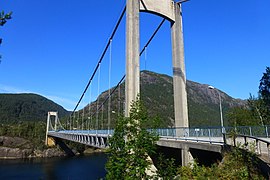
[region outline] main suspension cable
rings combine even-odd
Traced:
[[[86,92],[94,77],[100,65],[100,64],[102,61],[108,49],[110,44],[110,40],[113,39],[114,36],[119,26],[121,21],[123,18],[126,11],[126,7],[125,6],[121,14],[111,35],[103,52],[101,56],[102,57],[100,57],[95,69],[94,68],[94,73],[93,71],[92,75],[89,80],[81,96],[72,113],[73,115],[74,113],[78,107],[82,100]]]
[[[154,32],[143,48],[140,53],[139,56],[141,56],[146,49],[149,44],[150,44],[154,37],[160,29],[163,24],[164,23],[166,19],[164,18]],[[110,97],[120,85],[123,81],[125,79],[126,75],[123,75],[123,76],[116,86],[115,87],[111,93],[109,93],[107,97],[95,112],[91,113],[94,115],[95,113],[99,113],[98,112],[104,104],[108,101]]]
[[[153,39],[154,37],[157,33],[165,21],[167,19],[164,18],[159,25],[152,35],[148,41],[145,45],[143,49],[141,50],[140,55],[141,57],[142,54],[148,46]]]

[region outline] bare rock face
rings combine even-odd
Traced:
[[[65,156],[65,153],[56,148],[49,148],[51,149],[47,149],[43,151],[43,157],[54,157]]]
[[[14,148],[4,147],[0,147],[0,157],[3,158],[13,159],[22,158],[27,158],[32,154],[33,150],[31,149],[24,149]]]
[[[13,148],[31,149],[33,148],[33,147],[30,141],[22,138],[16,137],[12,137],[0,136],[0,146],[8,147]]]
[[[34,150],[33,144],[28,140],[22,138],[16,137],[10,137],[0,136],[0,159],[2,158],[13,159],[22,158],[41,157],[52,157],[65,156],[65,153],[63,152],[57,148],[51,148],[43,150],[44,151],[38,150]]]

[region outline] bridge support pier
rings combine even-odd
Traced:
[[[185,144],[181,150],[181,154],[182,166],[187,166],[194,161],[193,157],[190,152],[189,149],[190,148],[186,145]]]

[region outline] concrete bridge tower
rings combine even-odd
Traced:
[[[126,0],[126,64],[125,107],[125,116],[129,117],[130,106],[132,101],[135,100],[140,91],[140,76],[139,49],[140,39],[139,24],[140,16],[139,18],[140,11],[156,14],[165,18],[171,22],[171,29],[172,51],[173,76],[174,98],[175,126],[176,127],[189,127],[188,118],[187,100],[186,83],[186,78],[184,58],[184,46],[183,42],[182,19],[181,3],[177,3],[172,0]],[[182,158],[184,164],[188,164],[188,153],[183,149]]]
[[[187,102],[186,81],[184,55],[183,35],[182,30],[182,19],[181,4],[175,2],[171,0],[127,0],[126,25],[126,85],[125,89],[126,93],[125,101],[126,105],[125,111],[125,115],[129,117],[129,113],[131,102],[136,99],[136,97],[140,91],[140,79],[139,46],[140,42],[139,21],[139,11],[147,12],[160,15],[160,16],[164,17],[171,22],[172,55],[173,69],[173,76],[174,98],[175,120],[175,127],[189,127],[188,118]]]

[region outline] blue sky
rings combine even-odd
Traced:
[[[37,93],[53,100],[69,110],[73,109],[93,71],[120,14],[126,1],[114,0],[95,1],[79,0],[56,0],[0,0],[0,10],[13,11],[13,17],[0,31],[3,42],[0,48],[0,53],[3,57],[0,66],[0,93],[15,93],[30,92]],[[266,67],[270,65],[270,0],[191,0],[183,5],[183,17],[186,69],[187,79],[201,83],[211,85],[225,92],[233,97],[245,99],[249,97],[249,93],[257,95],[259,81]],[[147,49],[147,56],[143,55],[141,59],[141,68],[170,75],[172,74],[171,63],[170,23],[166,22],[151,44]],[[100,92],[117,83],[125,72],[125,21],[122,22],[112,43],[112,72],[111,86],[108,82],[108,71],[109,53],[107,53],[101,66],[100,84]],[[162,19],[154,15],[141,12],[141,47],[146,42]],[[97,78],[95,78],[91,87],[92,94],[87,94],[87,98],[83,100],[83,105],[97,96]]]

